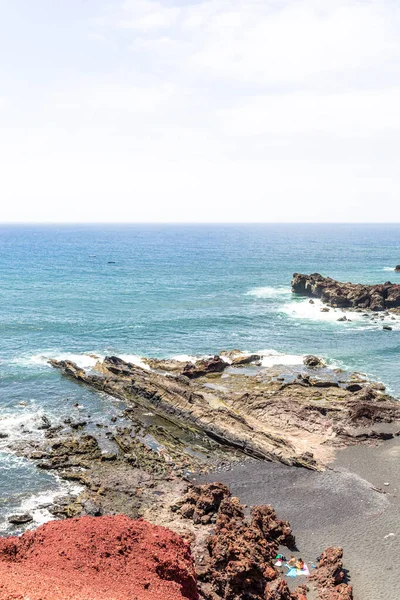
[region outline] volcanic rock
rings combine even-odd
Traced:
[[[292,291],[300,295],[311,297],[319,298],[328,305],[337,308],[352,308],[369,309],[376,312],[391,309],[400,308],[400,285],[387,282],[384,284],[370,285],[347,283],[340,282],[328,277],[324,277],[318,273],[315,273],[310,275],[294,273],[292,281]]]
[[[41,600],[125,600],[129,598],[156,600],[163,598],[170,600],[198,600],[198,595],[193,562],[188,544],[174,533],[162,527],[152,525],[142,520],[135,521],[121,515],[113,517],[84,518],[49,522],[33,532],[28,532],[18,538],[0,538],[0,598]]]
[[[346,582],[346,574],[343,568],[343,564],[342,560],[343,554],[343,548],[328,547],[322,554],[318,562],[317,566],[310,579],[315,583],[317,591],[317,596],[318,600],[351,600],[353,596],[352,586]]]
[[[214,483],[210,484],[205,484],[197,486],[190,486],[188,492],[179,502],[174,504],[171,509],[180,513],[185,518],[192,519],[195,524],[201,523],[206,524],[210,523],[218,512],[221,502],[226,498],[230,497],[231,493],[228,487],[221,483]]]
[[[271,506],[261,506],[252,508],[250,520],[244,517],[244,507],[237,498],[226,497],[220,504],[214,533],[210,536],[207,543],[208,555],[202,569],[198,570],[199,590],[206,599],[240,600],[247,598],[254,600],[293,600],[298,597],[290,594],[285,582],[281,580],[273,562],[280,544],[294,546],[294,540],[289,523],[277,519],[274,511]]]
[[[282,382],[271,378],[267,370],[251,376],[238,369],[224,381],[224,386],[210,387],[207,376],[191,379],[181,375],[165,374],[145,369],[116,357],[105,357],[98,374],[86,372],[70,361],[49,361],[52,365],[60,369],[67,375],[100,391],[124,400],[130,408],[127,414],[133,420],[138,405],[163,418],[166,423],[165,431],[176,449],[179,440],[190,435],[202,440],[206,436],[213,445],[213,456],[218,448],[244,453],[257,458],[320,470],[333,455],[328,446],[347,445],[351,438],[335,435],[336,428],[361,419],[364,426],[378,422],[392,422],[400,417],[400,407],[398,402],[369,388],[364,388],[355,394],[345,389],[346,381],[341,384],[329,374],[316,378],[305,375]],[[152,473],[167,474],[165,454],[148,451],[135,435],[129,431],[113,434],[107,433],[116,443],[123,457],[133,466]],[[70,449],[75,461],[69,461],[65,447],[58,452],[55,448],[50,460],[39,465],[43,468],[60,468],[66,460],[65,466],[84,466],[77,453],[82,444],[82,456],[101,458],[102,452],[98,444],[86,434],[81,437],[80,445],[75,441]],[[180,462],[179,455],[186,446],[181,444],[178,455],[169,444],[168,453],[175,452],[173,462]],[[174,431],[173,437],[167,432],[169,423]],[[367,402],[371,407],[371,412],[363,408]],[[306,451],[303,440],[307,440]],[[176,427],[181,432],[177,436]]]

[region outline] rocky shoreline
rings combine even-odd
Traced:
[[[50,361],[51,365],[76,382],[122,400],[125,409],[107,424],[95,423],[85,414],[53,424],[45,416],[42,420],[43,439],[28,439],[11,445],[12,451],[34,461],[38,466],[82,487],[75,495],[57,498],[50,510],[54,517],[61,519],[88,515],[94,517],[123,514],[133,519],[142,517],[152,523],[168,527],[190,542],[199,583],[200,597],[209,600],[245,598],[234,586],[248,584],[255,573],[271,565],[271,556],[278,551],[279,544],[269,551],[268,559],[252,556],[251,560],[256,562],[245,575],[232,572],[232,582],[221,578],[221,563],[224,576],[229,572],[221,554],[220,542],[209,543],[210,533],[232,531],[239,540],[256,535],[254,521],[247,521],[244,509],[225,487],[188,487],[188,482],[199,474],[212,471],[216,479],[220,470],[251,461],[267,461],[317,472],[328,468],[338,448],[364,444],[371,445],[400,435],[396,428],[400,418],[400,404],[387,394],[383,385],[369,381],[361,375],[328,368],[318,357],[306,356],[300,369],[261,367],[262,356],[247,354],[237,350],[189,363],[174,360],[142,359],[145,369],[114,356],[99,360],[93,369],[85,370],[68,361]],[[305,598],[303,591],[291,592],[275,568],[264,580],[262,594],[254,592],[251,599],[288,600]],[[321,593],[320,598],[351,598],[351,591],[346,587],[332,595]],[[263,508],[262,519],[276,523],[275,513]],[[250,549],[242,550],[244,562],[248,561]],[[332,576],[338,586],[340,577]]]
[[[375,312],[390,311],[394,313],[400,313],[400,284],[394,284],[389,281],[383,284],[369,285],[339,282],[329,277],[324,277],[318,273],[310,274],[304,274],[294,273],[291,286],[294,293],[307,297],[320,299],[326,304],[334,308],[339,308],[346,309],[350,308],[361,311],[369,310]]]

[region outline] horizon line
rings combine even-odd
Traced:
[[[94,226],[109,225],[203,225],[400,225],[400,221],[330,221],[4,221],[0,221],[0,226],[13,226],[17,225],[38,226],[48,226],[55,225],[60,226],[67,225],[90,225]]]

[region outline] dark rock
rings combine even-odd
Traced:
[[[400,285],[387,282],[384,284],[370,285],[347,283],[340,282],[328,277],[324,277],[317,273],[309,275],[304,274],[294,273],[292,281],[292,291],[297,294],[314,298],[318,298],[330,306],[337,308],[352,308],[369,309],[376,312],[400,307]]]
[[[50,429],[51,427],[51,423],[49,419],[46,415],[42,415],[41,418],[42,424],[37,428],[40,430],[46,429]]]
[[[2,432],[0,432],[0,439],[5,439],[9,437],[9,434]]]
[[[345,389],[351,392],[357,392],[362,390],[363,388],[363,386],[358,383],[352,383],[348,385],[347,385]]]
[[[387,325],[383,325],[382,329],[388,331],[392,331],[393,328],[391,326]]]
[[[395,272],[400,272],[400,265],[396,265],[395,270]]]
[[[210,373],[219,373],[223,372],[226,367],[230,365],[217,355],[212,358],[197,361],[194,364],[189,362],[184,367],[182,374],[183,375],[191,379],[200,377],[206,375]]]
[[[247,356],[245,355],[239,356],[232,358],[232,361],[231,366],[240,366],[255,363],[261,360],[261,356],[256,354],[252,354]]]
[[[28,513],[24,513],[26,514],[17,515],[13,515],[9,517],[8,516],[8,521],[13,524],[25,524],[29,523],[33,521],[33,516]]]
[[[317,368],[324,367],[326,366],[322,359],[312,355],[306,355],[303,360],[303,364],[309,367],[313,368]]]

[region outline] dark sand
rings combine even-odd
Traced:
[[[232,493],[249,506],[268,503],[273,505],[281,518],[289,520],[295,533],[300,556],[307,562],[310,569],[318,554],[327,546],[342,546],[344,550],[344,567],[349,570],[355,600],[394,600],[400,597],[400,439],[396,438],[377,447],[367,446],[351,447],[339,452],[331,470],[321,473],[276,464],[250,460],[229,470],[215,472],[196,481],[222,481],[230,486]],[[294,580],[296,584],[303,583],[306,579],[302,577]],[[376,492],[372,487],[380,487],[385,493]],[[384,486],[385,481],[391,485]]]

